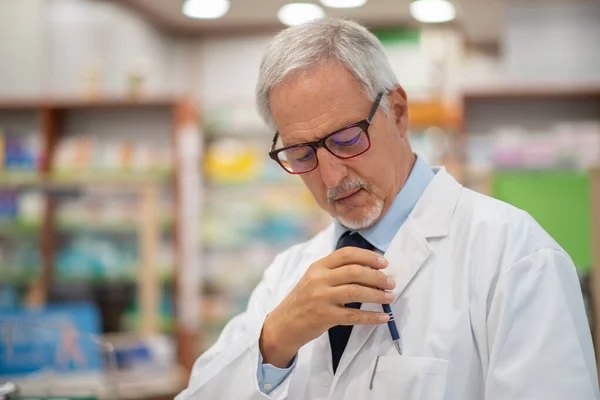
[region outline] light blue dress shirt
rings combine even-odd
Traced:
[[[417,156],[415,164],[405,183],[387,212],[376,224],[369,228],[359,231],[361,235],[373,245],[382,254],[387,251],[396,233],[407,219],[422,194],[435,175],[432,169],[421,157]],[[259,351],[257,378],[260,390],[267,395],[284,381],[296,364],[296,356],[292,361],[291,365],[284,369],[278,368],[270,364],[262,364],[263,358]],[[336,242],[348,229],[335,220],[334,227]]]

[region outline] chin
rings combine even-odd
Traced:
[[[354,230],[360,230],[368,228],[375,224],[380,218],[383,208],[383,201],[377,200],[376,203],[360,213],[360,215],[352,216],[349,214],[358,214],[356,209],[350,211],[345,215],[334,215],[334,218],[347,228]]]

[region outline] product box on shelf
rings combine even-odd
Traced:
[[[0,375],[15,375],[32,374],[45,369],[63,373],[79,371],[97,371],[103,368],[102,349],[93,337],[100,333],[100,322],[98,312],[91,305],[79,304],[80,305],[49,306],[43,309],[0,309],[0,316]]]

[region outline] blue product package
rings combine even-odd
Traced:
[[[11,220],[15,220],[17,218],[18,214],[18,210],[17,193],[14,191],[10,191],[7,196],[8,202],[7,201],[8,211],[8,215]]]
[[[5,192],[1,190],[0,191],[0,218],[3,219],[8,213],[6,202],[5,198],[6,198]]]
[[[19,146],[18,141],[13,138],[6,138],[5,143],[5,170],[11,170],[18,169],[19,159]]]
[[[50,306],[44,309],[0,309],[0,375],[21,375],[34,373],[43,369],[51,369],[58,372],[64,372],[97,371],[103,368],[102,348],[92,336],[100,334],[100,319],[98,311],[90,304]]]

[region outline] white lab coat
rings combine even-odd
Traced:
[[[286,380],[268,396],[260,392],[257,381],[258,342],[264,318],[293,289],[308,267],[334,250],[335,244],[333,225],[307,242],[292,247],[276,258],[253,293],[246,312],[233,318],[224,329],[217,343],[197,360],[187,389],[178,396],[176,400],[225,399],[296,399],[501,400],[589,400],[599,398],[594,354],[577,275],[571,259],[528,214],[511,206],[462,187],[442,167],[427,187],[410,216],[395,236],[386,255],[390,266],[383,271],[396,279],[396,299],[392,305],[405,354],[397,355],[386,326],[355,326],[335,376],[332,372],[330,345],[327,332],[300,349],[295,367]],[[380,310],[380,305],[364,304],[363,309]],[[379,359],[374,378],[373,371],[378,355]]]

